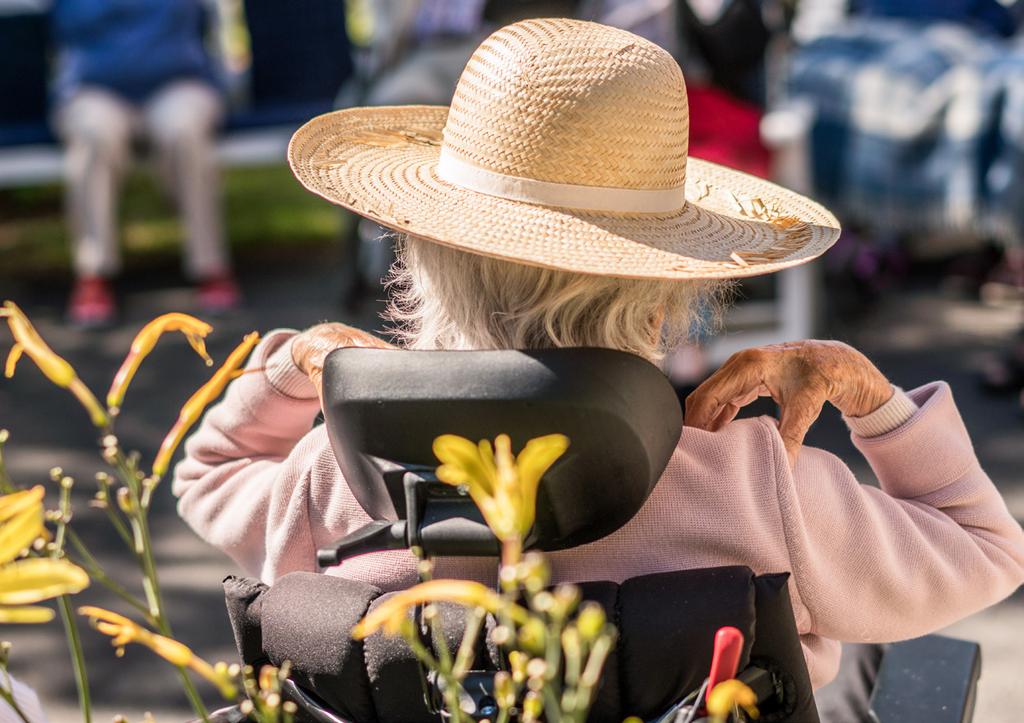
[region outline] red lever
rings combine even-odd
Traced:
[[[708,695],[718,683],[735,677],[737,670],[743,646],[744,639],[742,633],[734,627],[726,627],[719,628],[715,636],[713,654],[707,690]]]

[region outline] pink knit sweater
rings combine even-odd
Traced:
[[[773,418],[737,420],[716,434],[687,427],[665,473],[641,511],[623,528],[598,542],[549,555],[556,581],[621,580],[641,574],[718,565],[746,565],[759,573],[791,571],[790,592],[812,682],[817,688],[834,678],[839,658],[839,641],[893,641],[929,633],[1005,598],[1024,582],[1024,535],[978,462],[948,386],[940,381],[920,388],[900,397],[883,415],[905,406],[900,426],[876,437],[853,436],[853,441],[875,471],[882,489],[859,484],[845,464],[828,452],[805,446],[792,472]],[[187,456],[176,469],[174,487],[182,517],[205,539],[267,582],[294,570],[316,571],[315,550],[370,521],[341,477],[323,426],[310,430],[319,408],[313,387],[291,361],[289,332],[273,332],[256,348],[247,373],[235,381],[186,444]],[[415,562],[407,551],[358,556],[327,573],[370,582],[388,591],[415,584]],[[443,559],[436,574],[493,581],[493,560]]]

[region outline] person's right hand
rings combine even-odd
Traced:
[[[310,328],[293,337],[291,350],[293,361],[309,378],[314,385],[318,395],[322,399],[322,380],[324,360],[328,354],[336,349],[350,347],[381,348],[393,348],[390,344],[367,332],[341,323],[323,323]]]

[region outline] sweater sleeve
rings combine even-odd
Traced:
[[[907,421],[887,433],[868,438],[852,434],[852,439],[877,475],[882,488],[859,484],[848,467],[833,455],[818,449],[803,448],[794,471],[790,471],[778,433],[773,444],[780,483],[779,496],[796,590],[810,617],[811,633],[843,641],[888,642],[929,633],[1006,598],[1024,582],[1024,534],[1007,509],[995,486],[980,466],[947,384],[933,383],[908,394],[919,408]]]
[[[313,386],[291,360],[290,341],[293,332],[278,331],[270,333],[256,348],[243,375],[231,383],[222,401],[211,409],[185,445],[186,456],[175,470],[173,489],[181,516],[200,536],[232,557],[247,573],[258,575],[268,584],[281,575],[296,570],[316,571],[315,554],[317,547],[343,536],[368,519],[342,478],[323,427],[311,428],[320,408]]]

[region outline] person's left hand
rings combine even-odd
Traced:
[[[764,346],[745,350],[733,355],[686,399],[685,425],[716,432],[734,419],[740,409],[761,396],[771,396],[780,408],[779,430],[792,467],[810,427],[818,417],[825,402],[830,402],[846,416],[860,417],[873,412],[892,397],[893,389],[886,377],[859,351],[841,342],[809,340]]]
[[[322,380],[324,360],[328,354],[338,348],[353,347],[380,348],[393,348],[387,342],[365,331],[340,323],[324,323],[312,327],[293,337],[291,350],[293,361],[309,378],[316,388],[317,394],[322,400]]]

